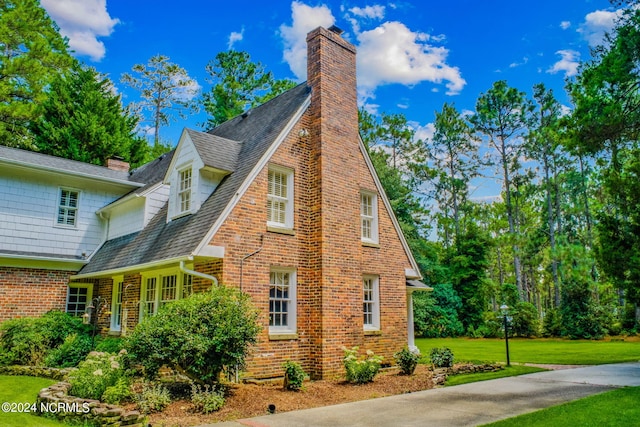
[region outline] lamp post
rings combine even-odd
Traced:
[[[509,346],[508,337],[508,316],[507,318],[509,307],[505,304],[503,304],[500,308],[501,311],[503,315],[504,329],[505,334],[506,354],[507,365],[509,368],[510,364]]]
[[[82,323],[92,325],[92,350],[95,346],[95,337],[97,329],[98,318],[104,309],[107,308],[107,304],[106,300],[99,296],[92,300],[90,305],[86,307],[86,310],[82,317],[84,322]]]

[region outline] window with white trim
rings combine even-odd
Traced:
[[[193,168],[189,167],[185,169],[178,172],[178,201],[177,205],[178,209],[178,214],[186,213],[191,210],[192,198],[192,169]]]
[[[363,276],[363,322],[365,330],[380,330],[379,287],[379,280],[377,276]]]
[[[280,333],[296,333],[296,274],[294,270],[273,268],[270,273],[269,300],[269,332],[277,334]]]
[[[82,316],[86,311],[87,306],[90,305],[92,298],[92,284],[70,283],[68,289],[66,304],[66,312],[73,316]]]
[[[113,280],[112,296],[111,307],[111,322],[110,329],[113,331],[121,331],[122,321],[123,295],[124,289],[124,281],[122,276],[119,277],[114,277]]]
[[[58,209],[56,221],[57,225],[72,227],[76,227],[77,223],[79,202],[79,191],[72,190],[70,189],[60,188]]]
[[[377,194],[364,191],[360,193],[360,208],[361,230],[361,239],[363,242],[374,243],[378,243],[378,223]]]
[[[293,228],[293,171],[284,168],[272,167],[268,171],[268,184],[267,207],[268,214],[267,225],[279,228]]]
[[[156,314],[159,308],[172,301],[188,297],[193,291],[193,276],[176,270],[166,270],[161,272],[152,272],[148,274],[143,274],[140,303],[140,317],[141,321],[145,316]]]

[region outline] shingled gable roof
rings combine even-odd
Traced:
[[[167,203],[142,231],[109,240],[92,256],[90,261],[75,277],[87,277],[127,270],[138,266],[159,263],[164,260],[175,260],[193,255],[207,236],[212,227],[231,206],[235,196],[246,183],[254,178],[251,174],[264,157],[269,155],[280,140],[296,115],[301,113],[308,104],[310,89],[307,84],[303,83],[271,100],[266,103],[228,121],[208,132],[211,138],[195,131],[188,130],[191,137],[196,136],[199,154],[211,152],[204,161],[219,162],[213,159],[219,147],[227,148],[236,140],[239,145],[233,171],[223,179],[212,195],[205,201],[196,213],[166,222]],[[227,156],[224,161],[228,166],[232,160]]]
[[[205,166],[228,172],[232,172],[236,169],[236,165],[242,145],[240,142],[224,138],[211,133],[200,132],[190,129],[185,129],[185,132],[188,134]],[[215,146],[215,151],[210,148]]]
[[[106,167],[43,154],[39,153],[10,147],[0,146],[0,162],[33,169],[38,169],[49,172],[56,172],[81,177],[129,185],[132,187],[140,187],[144,185],[145,181],[140,181],[132,176],[128,172],[112,170]]]

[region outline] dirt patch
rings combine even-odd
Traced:
[[[339,380],[306,381],[302,391],[296,392],[283,390],[282,385],[272,384],[236,384],[232,385],[224,407],[216,413],[205,415],[194,412],[192,404],[186,400],[174,401],[164,412],[150,415],[151,425],[174,426],[188,426],[253,417],[268,414],[268,405],[275,405],[276,412],[283,412],[369,399],[412,392],[434,388],[433,373],[427,365],[419,365],[412,376],[400,375],[395,368],[379,373],[372,383],[361,385],[352,385]]]

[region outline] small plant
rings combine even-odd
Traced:
[[[108,387],[115,386],[119,379],[125,376],[125,371],[121,362],[123,354],[114,355],[107,353],[93,352],[88,355],[86,359],[78,365],[78,369],[70,374],[68,380],[71,385],[70,394],[77,397],[93,399],[100,399]]]
[[[453,353],[450,349],[446,347],[436,348],[431,349],[430,356],[431,363],[436,367],[440,368],[441,367],[452,367],[453,365],[454,357]]]
[[[130,400],[133,396],[133,393],[131,391],[129,381],[124,377],[120,377],[117,381],[115,385],[107,387],[101,398],[101,401],[106,403],[113,404],[119,404],[124,401]]]
[[[306,376],[305,372],[299,363],[292,361],[287,361],[282,365],[285,371],[284,380],[284,388],[287,390],[299,391],[298,390],[302,389],[303,383]]]
[[[137,406],[141,412],[147,414],[161,411],[169,405],[171,401],[170,395],[167,389],[160,384],[143,384],[142,391],[137,397]]]
[[[419,351],[413,352],[411,351],[406,347],[394,354],[394,358],[400,369],[403,375],[412,375],[417,367],[420,357]]]
[[[368,350],[364,359],[358,359],[357,355],[359,348],[357,346],[350,349],[344,348],[344,355],[343,362],[345,369],[347,382],[357,384],[361,384],[371,382],[379,371],[381,363],[383,359],[382,356],[376,356],[372,351]]]
[[[192,382],[191,389],[191,400],[196,410],[205,414],[217,411],[223,407],[225,401],[223,393],[208,385],[204,385],[204,390],[198,385]]]
[[[121,351],[124,347],[124,342],[123,338],[115,337],[106,337],[102,338],[99,338],[96,345],[95,350],[101,352],[113,353],[117,353]]]

